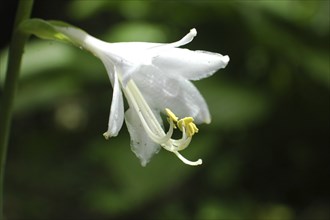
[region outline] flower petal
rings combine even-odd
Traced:
[[[197,123],[210,123],[211,119],[207,105],[203,97],[191,82],[179,76],[175,78],[171,76],[175,75],[173,74],[167,75],[159,69],[153,66],[142,66],[139,73],[132,76],[134,81],[137,85],[150,106],[159,111],[164,111],[165,108],[169,108],[180,118],[187,117],[189,116],[194,118]]]
[[[198,80],[207,77],[211,75],[221,68],[225,68],[229,61],[229,57],[221,55],[221,54],[204,51],[193,51],[186,49],[177,48],[173,48],[164,51],[154,58],[152,62],[154,65],[161,69],[164,74],[172,74],[173,77],[179,75],[186,79],[193,80]]]
[[[137,114],[134,110],[130,108],[125,113],[125,119],[126,125],[130,134],[131,140],[131,149],[140,160],[142,166],[146,166],[146,165],[150,160],[153,155],[159,152],[160,148],[160,145],[151,140],[145,131],[141,122]]]
[[[157,57],[161,52],[166,51],[173,48],[182,46],[192,41],[197,34],[196,29],[191,29],[190,32],[178,41],[171,43],[167,44],[149,43],[136,42],[132,43],[121,43],[105,44],[102,50],[112,58],[117,64],[121,66],[123,75],[123,85],[125,86],[133,74],[138,73],[142,65],[151,65],[152,59],[153,57]],[[116,56],[113,55],[116,54]]]
[[[197,32],[195,28],[194,28],[190,30],[190,32],[181,39],[179,41],[168,44],[169,46],[178,47],[185,45],[191,42],[193,39],[197,34]]]
[[[151,56],[147,55],[146,52],[149,48],[154,47],[160,45],[155,43],[131,42],[126,43],[108,43],[104,44],[103,48],[101,48],[102,52],[101,56],[98,57],[103,57],[111,62],[119,68],[121,73],[123,86],[125,87],[127,83],[131,78],[131,75],[139,71],[140,66],[145,64],[146,65],[151,64]]]
[[[113,87],[113,92],[112,103],[111,103],[109,119],[108,124],[108,129],[104,136],[107,138],[117,136],[123,124],[124,118],[124,109],[123,98],[121,90],[120,83],[118,79],[118,76],[112,65],[109,64],[104,62],[106,68],[111,82]]]
[[[104,51],[104,52],[109,53],[116,54],[120,57],[130,61],[136,60],[142,60],[147,56],[152,57],[159,53],[161,51],[185,45],[192,41],[193,39],[197,34],[197,33],[196,29],[191,29],[190,32],[181,39],[178,41],[170,43],[160,43],[138,42],[129,42],[111,43],[107,43],[107,45],[103,45],[103,48],[100,49]],[[143,59],[141,59],[141,55],[144,55]]]
[[[197,32],[195,28],[192,28],[188,34],[187,34],[182,38],[178,41],[166,44],[161,44],[154,47],[148,49],[148,55],[152,57],[155,56],[161,52],[165,50],[166,50],[182,46],[187,44],[190,43],[197,34]]]

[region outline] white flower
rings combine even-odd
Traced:
[[[167,150],[172,152],[185,163],[191,165],[200,165],[203,160],[189,161],[178,152],[188,147],[193,135],[199,131],[194,123],[210,123],[211,119],[207,104],[197,89],[189,80],[198,80],[210,76],[218,70],[225,67],[229,61],[229,57],[220,54],[203,51],[194,51],[178,48],[192,41],[197,33],[194,28],[179,41],[170,44],[136,42],[122,43],[108,43],[95,38],[78,29],[65,27],[57,27],[56,29],[73,39],[83,48],[90,51],[104,63],[113,87],[113,93],[108,126],[108,130],[103,134],[106,139],[118,135],[123,123],[124,118],[131,138],[131,147],[143,166],[147,164],[152,156],[160,150],[160,146]],[[166,133],[163,128],[163,124],[160,113],[166,113],[168,117],[169,129]],[[172,135],[174,128],[179,128],[182,132],[182,138],[173,140]],[[123,92],[129,104],[129,108],[124,114]]]

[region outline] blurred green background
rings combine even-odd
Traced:
[[[106,130],[112,94],[112,89],[104,67],[98,59],[87,53],[71,46],[32,37],[26,46],[17,96],[9,148],[5,184],[5,213],[8,219],[140,219],[245,220],[254,219],[259,220],[330,219],[330,175],[329,154],[330,106],[329,88],[329,1],[143,1],[70,0],[64,1],[36,1],[32,17],[62,20],[82,28],[94,36],[111,42],[124,41],[138,41],[171,42],[179,39],[195,26],[199,35],[186,47],[193,50],[206,50],[230,55],[231,60],[228,66],[211,77],[194,83],[200,90],[209,104],[212,120],[211,125],[199,125],[200,131],[190,146],[182,153],[189,158],[202,158],[204,163],[201,167],[187,167],[172,154],[162,149],[144,169],[130,149],[128,132],[125,125],[118,136],[106,142],[101,134]],[[7,50],[16,1],[11,1],[0,10],[6,30],[1,41],[1,84],[3,84]]]

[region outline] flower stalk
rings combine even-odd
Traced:
[[[3,96],[1,101],[0,118],[0,219],[4,218],[3,212],[4,190],[4,178],[6,159],[7,155],[8,141],[10,133],[11,122],[13,109],[13,105],[18,82],[21,63],[25,43],[29,36],[29,34],[21,31],[18,28],[21,22],[29,18],[32,10],[34,0],[20,0],[18,6],[10,44],[9,51],[7,67],[6,75],[3,90]]]

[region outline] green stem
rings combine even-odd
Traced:
[[[17,87],[19,76],[21,62],[25,43],[29,36],[30,35],[22,32],[18,29],[20,23],[24,20],[29,18],[30,16],[33,5],[33,0],[20,0],[17,11],[10,44],[9,51],[7,69],[6,76],[4,84],[3,94],[0,112],[0,220],[2,220],[4,216],[3,214],[4,182],[4,174],[7,154],[8,142],[10,131],[12,114],[14,99]]]

